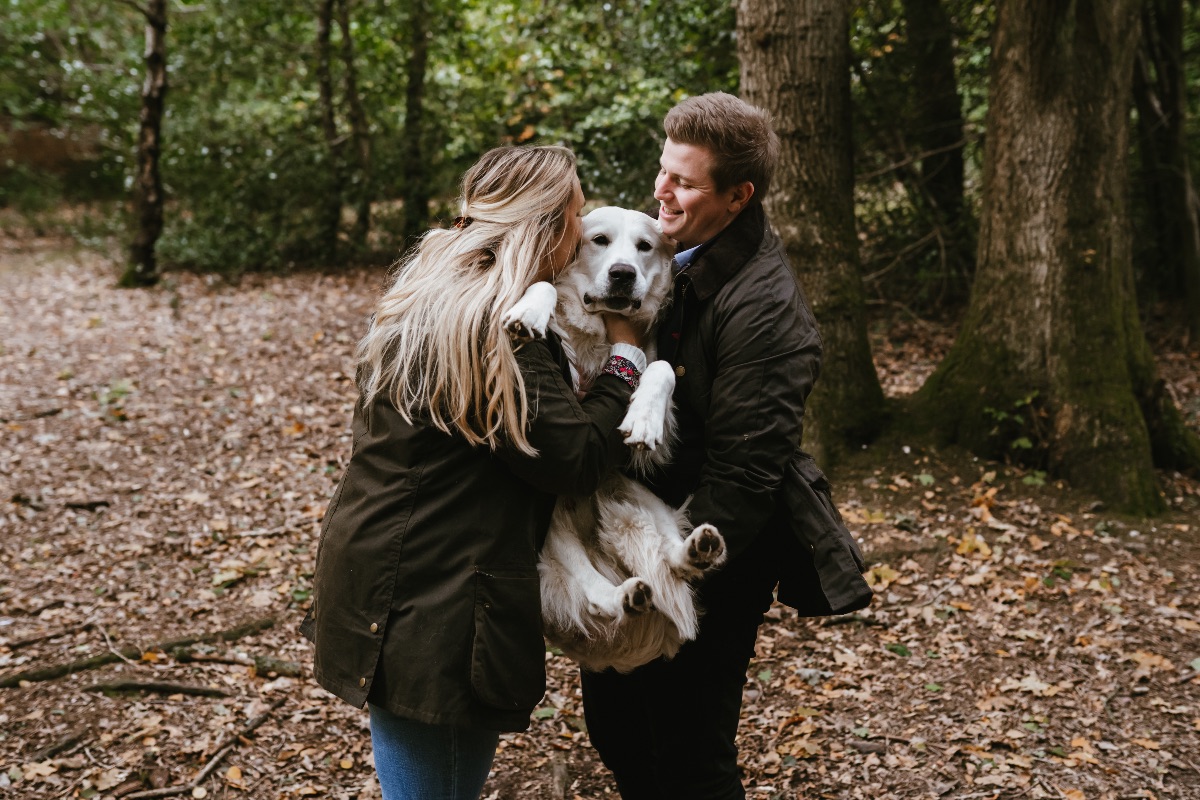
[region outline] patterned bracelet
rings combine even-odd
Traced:
[[[634,391],[638,388],[640,377],[640,373],[632,361],[621,356],[611,356],[602,371],[609,374],[615,375],[625,381]]]

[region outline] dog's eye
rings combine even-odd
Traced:
[[[592,238],[592,242],[602,247],[606,247],[610,244],[610,240],[606,235],[600,234]]]
[[[653,245],[649,242],[645,240],[639,240],[636,246],[636,249],[641,252],[648,252],[653,249]]]

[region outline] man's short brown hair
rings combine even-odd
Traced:
[[[769,113],[728,93],[714,92],[685,99],[669,111],[664,120],[664,132],[674,142],[707,148],[714,156],[713,180],[718,190],[722,191],[745,181],[752,183],[758,200],[765,198],[779,158],[780,141],[773,129]]]

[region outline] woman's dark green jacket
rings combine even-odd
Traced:
[[[407,424],[386,397],[354,408],[352,457],[324,518],[314,580],[314,601],[301,629],[315,644],[315,677],[324,688],[357,707],[369,701],[398,715],[423,722],[522,731],[546,689],[537,560],[557,495],[592,494],[604,474],[623,458],[624,447],[617,429],[632,391],[622,379],[602,374],[581,405],[567,380],[560,348],[553,339],[524,345],[517,353],[531,407],[530,443],[540,452],[537,458],[475,446],[424,423]]]

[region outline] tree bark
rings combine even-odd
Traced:
[[[843,0],[740,0],[737,7],[738,52],[741,66],[739,88],[744,99],[769,111],[781,140],[781,161],[765,203],[797,274],[808,293],[822,333],[824,348],[821,379],[809,400],[806,446],[821,462],[832,465],[847,448],[869,441],[881,428],[884,399],[869,349],[854,216],[849,56],[849,4]]]
[[[915,87],[913,128],[920,154],[920,198],[929,205],[937,228],[949,298],[961,302],[966,296],[974,259],[971,227],[965,217],[963,197],[964,164],[963,160],[964,128],[954,64],[953,31],[941,0],[903,0],[903,4],[913,67],[912,78]]]
[[[1191,175],[1186,126],[1186,78],[1183,66],[1183,0],[1150,0],[1144,7],[1142,40],[1135,65],[1134,95],[1137,109],[1144,193],[1147,204],[1147,222],[1152,231],[1154,284],[1158,292],[1179,313],[1193,341],[1200,340],[1200,208]]]
[[[410,45],[407,73],[404,135],[404,183],[403,200],[405,213],[404,236],[410,241],[423,233],[427,226],[429,198],[428,171],[424,154],[424,98],[430,34],[428,0],[410,0]]]
[[[351,241],[360,252],[366,251],[371,219],[370,203],[371,199],[371,143],[368,121],[357,85],[357,70],[355,64],[353,39],[350,21],[350,0],[338,0],[338,23],[341,33],[341,54],[345,71],[344,81],[349,120],[358,170],[353,187],[355,214],[355,222],[351,232]]]
[[[320,213],[318,240],[322,258],[335,261],[337,254],[345,180],[342,162],[343,139],[338,135],[331,69],[331,37],[335,0],[319,0],[317,12],[316,73],[318,86],[320,119],[323,136],[325,140],[330,164],[329,189],[325,194],[323,206]]]
[[[1151,439],[1171,435],[1188,438],[1178,411],[1165,400],[1137,314],[1126,201],[1129,127],[1133,60],[1138,40],[1140,0],[1079,0],[1069,3],[1047,3],[1042,0],[1006,0],[998,5],[989,96],[983,202],[976,276],[963,326],[950,352],[916,397],[931,426],[978,453],[993,457],[1023,457],[1126,511],[1149,514],[1163,507],[1154,476]]]
[[[144,7],[139,7],[145,18],[145,78],[143,82],[139,126],[136,173],[134,183],[134,207],[137,228],[131,245],[129,262],[119,281],[119,286],[130,287],[149,286],[158,282],[159,272],[156,256],[156,245],[163,229],[163,193],[160,169],[161,139],[161,125],[167,89],[166,34],[168,21],[166,0],[149,0]]]

